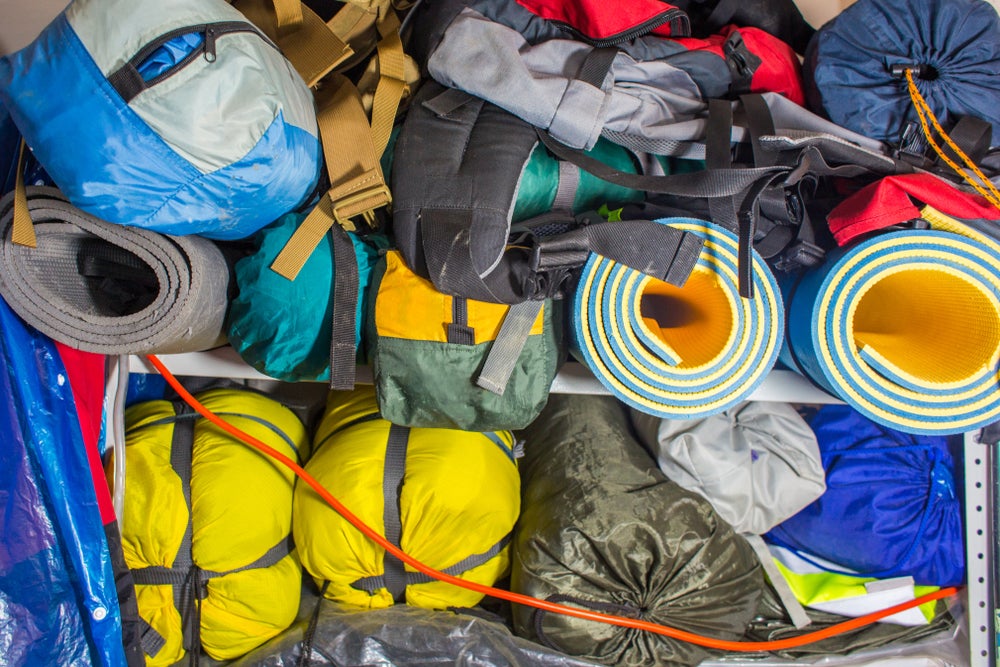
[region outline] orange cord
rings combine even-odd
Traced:
[[[943,129],[930,107],[916,86],[913,76],[913,69],[907,68],[905,72],[909,94],[919,117],[925,137],[935,151],[944,162],[964,179],[996,208],[1000,210],[1000,192],[978,167],[954,142]],[[934,128],[947,144],[962,160],[971,171],[981,180],[982,184],[976,182],[957,164],[947,155],[934,139],[929,126],[928,120],[933,124]]]
[[[314,490],[336,511],[362,533],[392,555],[416,570],[441,581],[485,595],[515,603],[582,619],[646,631],[705,647],[729,651],[749,652],[774,651],[795,648],[866,626],[891,615],[956,594],[959,589],[952,587],[944,588],[883,610],[845,621],[824,629],[776,641],[742,642],[716,639],[646,621],[571,607],[461,579],[430,567],[408,555],[358,518],[295,461],[225,421],[210,411],[186,390],[155,355],[147,355],[146,359],[154,366],[183,400],[202,416],[223,430],[286,466]]]

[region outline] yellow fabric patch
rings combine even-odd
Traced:
[[[375,323],[378,336],[447,343],[447,325],[453,321],[453,297],[438,292],[431,282],[413,273],[405,263],[398,251],[389,251],[386,256],[386,268],[380,284],[375,302]],[[471,300],[467,300],[468,326],[475,330],[475,344],[494,340],[510,306]],[[531,327],[530,335],[540,335],[543,331],[544,307]]]

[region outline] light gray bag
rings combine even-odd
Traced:
[[[689,420],[667,420],[632,410],[631,417],[639,439],[656,457],[660,468],[669,479],[707,499],[724,520],[741,533],[762,534],[807,506],[825,491],[824,472],[815,436],[809,426],[789,404],[774,402],[744,402],[726,411],[703,419]]]

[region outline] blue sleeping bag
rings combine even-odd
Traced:
[[[240,292],[230,303],[227,326],[230,343],[247,363],[265,375],[288,382],[329,380],[333,301],[332,296],[336,274],[330,236],[326,235],[305,263],[296,280],[290,281],[269,268],[271,264],[304,218],[304,214],[287,214],[255,235],[256,253],[235,262],[235,277]],[[366,310],[366,297],[373,267],[378,258],[378,248],[349,233],[358,267],[359,289],[355,318],[355,342],[359,360],[366,358],[360,352],[361,330]],[[372,234],[370,240],[383,238]]]
[[[766,534],[768,541],[794,550],[808,559],[811,554],[869,577],[884,578],[911,575],[918,585],[952,586],[962,584],[965,572],[961,507],[954,475],[954,463],[944,437],[909,435],[878,425],[845,404],[824,406],[810,422],[818,441],[826,474],[827,491],[816,501]]]
[[[951,129],[960,116],[972,116],[992,124],[992,145],[1000,144],[1000,18],[993,6],[982,0],[858,0],[814,34],[807,49],[803,70],[810,109],[849,129],[872,138],[897,143],[908,123],[920,134],[919,119],[908,93],[906,79],[892,75],[892,65],[924,65],[924,71],[916,80],[916,86],[947,131]]]

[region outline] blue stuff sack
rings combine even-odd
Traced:
[[[826,474],[827,491],[816,501],[766,534],[768,541],[790,549],[807,558],[811,554],[868,577],[883,578],[912,575],[917,585],[951,586],[963,584],[965,570],[960,492],[956,489],[953,460],[944,437],[904,434],[874,423],[847,405],[825,405],[810,422],[818,441]]]
[[[271,41],[225,0],[76,0],[27,47],[0,60],[0,98],[41,165],[74,206],[103,220],[175,235],[198,234],[221,240],[244,238],[310,198],[319,176],[320,152],[313,97],[307,86]]]
[[[949,132],[961,116],[975,117],[992,125],[992,146],[1000,141],[1000,18],[995,7],[982,0],[858,0],[817,31],[808,45],[803,66],[808,107],[842,126],[871,138],[898,144],[908,130],[920,135],[920,122],[904,78],[898,72],[899,65],[920,69],[914,83],[931,109]]]

